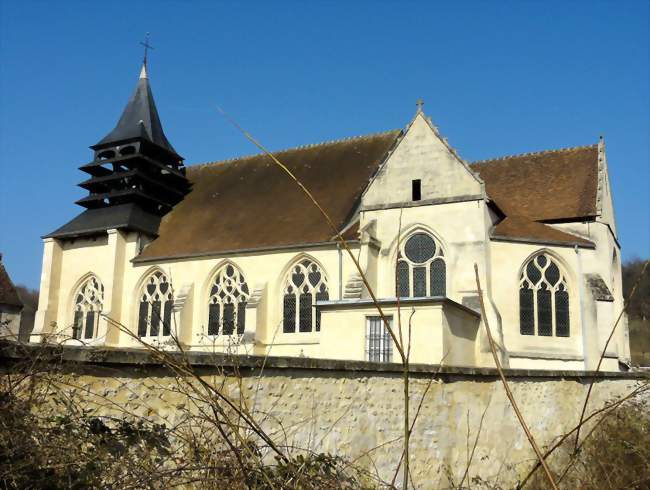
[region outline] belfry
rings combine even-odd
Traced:
[[[128,102],[115,128],[91,148],[94,152],[94,159],[79,168],[91,176],[78,185],[90,193],[75,203],[87,209],[62,227],[46,236],[54,238],[71,238],[104,233],[110,229],[130,230],[156,236],[161,217],[173,208],[189,191],[190,186],[185,174],[182,157],[178,154],[165,136],[155,104],[147,73],[147,64],[145,58],[136,88]]]

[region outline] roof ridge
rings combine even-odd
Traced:
[[[499,157],[478,160],[470,162],[470,165],[495,161],[499,161],[506,160],[512,158],[522,157],[527,156],[533,156],[565,152],[597,147],[598,143],[594,144],[560,148],[559,149],[545,150],[533,152],[526,152],[524,153],[507,155]]]
[[[306,144],[274,151],[270,151],[273,155],[292,151],[306,149],[357,140],[387,135],[387,134],[402,131],[399,129],[392,129],[379,132],[362,135],[351,136],[333,140],[328,140],[316,143]],[[254,157],[263,155],[266,153],[260,152],[259,153],[249,154],[222,160],[216,160],[202,163],[186,165],[186,168],[198,168],[212,165],[221,164],[232,163]]]

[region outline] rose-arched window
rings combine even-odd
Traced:
[[[245,308],[250,295],[248,286],[242,273],[232,265],[228,264],[217,272],[211,285],[209,301],[208,335],[231,335],[235,332],[240,335],[244,333],[245,327]]]
[[[555,261],[548,254],[539,254],[530,260],[523,269],[520,278],[519,300],[520,316],[520,331],[522,335],[557,336],[566,337],[570,335],[569,296],[566,278]]]
[[[401,246],[398,254],[396,276],[396,296],[403,297],[446,296],[446,265],[443,250],[439,243],[430,235],[422,232],[418,232],[409,237]]]
[[[150,337],[171,336],[171,331],[172,312],[173,302],[173,288],[167,276],[161,271],[154,271],[145,282],[140,294],[140,299],[138,319],[138,337]]]
[[[75,296],[74,309],[73,334],[73,338],[78,339],[91,339],[97,337],[98,325],[101,311],[102,311],[104,295],[104,287],[99,279],[95,276],[91,276],[80,286]]]
[[[329,299],[327,284],[325,275],[316,263],[308,259],[303,259],[291,268],[284,283],[283,310],[283,332],[289,333],[296,332],[296,328],[301,332],[320,331],[320,314],[318,310],[314,315],[314,308],[316,301]]]

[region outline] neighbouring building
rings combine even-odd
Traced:
[[[16,340],[19,334],[21,319],[21,313],[23,309],[23,304],[19,295],[15,287],[4,266],[2,254],[0,252],[0,339],[7,339]]]
[[[335,236],[340,232],[395,329],[401,319],[404,338],[411,338],[411,362],[468,366],[493,365],[481,313],[474,266],[478,266],[488,320],[505,365],[513,368],[594,369],[616,316],[622,309],[621,264],[604,141],[584,146],[510,156],[470,163],[461,158],[422,110],[422,103],[405,129],[298,147],[274,154],[312,194],[331,218],[333,230],[300,187],[265,154],[186,167],[164,134],[151,91],[145,63],[136,88],[114,130],[92,147],[94,160],[79,168],[90,177],[79,185],[89,193],[77,203],[86,209],[70,222],[45,236],[39,308],[31,340],[137,348],[141,341],[172,348],[174,335],[187,349],[321,358],[399,362],[398,355],[351,257]],[[630,359],[626,324],[618,329],[606,353],[603,369],[618,370]]]

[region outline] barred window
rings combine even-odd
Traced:
[[[548,254],[539,254],[528,262],[522,272],[520,279],[519,299],[520,319],[520,334],[525,335],[554,336],[568,337],[570,333],[569,306],[569,296],[567,282],[558,265]]]
[[[381,317],[377,316],[367,317],[366,336],[366,360],[373,362],[392,362],[392,338]],[[388,323],[392,328],[392,317],[387,317]]]
[[[402,246],[398,254],[396,273],[396,296],[403,297],[446,296],[446,264],[442,248],[433,237],[425,233],[419,232],[409,237]]]
[[[208,335],[231,335],[236,334],[243,335],[245,327],[245,309],[250,296],[249,288],[243,275],[238,269],[231,264],[227,264],[216,273],[211,286],[208,310]]]
[[[172,310],[173,306],[173,289],[171,284],[166,275],[160,271],[156,271],[146,280],[140,295],[140,301],[138,313],[138,336],[144,338],[152,338],[167,337],[171,335]]]
[[[104,287],[101,282],[97,277],[91,276],[80,286],[75,296],[74,313],[72,336],[75,339],[94,339],[97,335],[98,325],[101,311],[103,307],[104,293]]]
[[[283,300],[283,332],[287,333],[300,332],[320,331],[320,311],[314,311],[315,302],[329,299],[326,277],[318,265],[310,259],[303,259],[292,267],[285,282]]]

